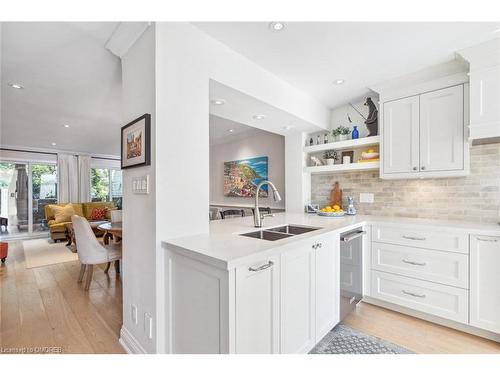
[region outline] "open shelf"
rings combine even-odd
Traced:
[[[315,166],[305,167],[305,172],[313,174],[326,174],[330,173],[347,171],[364,170],[368,170],[379,169],[380,165],[379,160],[374,162],[351,163],[349,164],[337,164],[331,165]]]
[[[361,147],[373,145],[378,145],[380,141],[380,136],[373,136],[371,137],[367,137],[342,141],[328,143],[324,144],[309,146],[305,146],[303,149],[304,152],[309,153],[322,152],[320,151],[333,150],[348,149]]]

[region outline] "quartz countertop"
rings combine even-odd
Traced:
[[[254,258],[261,257],[281,247],[300,240],[330,232],[342,233],[367,224],[387,224],[417,226],[430,226],[444,230],[457,230],[472,234],[491,236],[500,236],[500,224],[482,224],[470,222],[422,219],[398,217],[362,215],[346,216],[340,218],[322,217],[314,214],[282,212],[263,219],[263,228],[254,228],[252,216],[222,220],[217,220],[210,223],[209,233],[169,239],[162,242],[162,247],[180,252],[185,255],[224,269],[230,269]],[[240,234],[278,226],[292,224],[303,226],[318,227],[322,229],[275,241],[270,241],[241,236]]]

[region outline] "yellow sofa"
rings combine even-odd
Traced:
[[[51,206],[64,206],[69,203],[61,203],[54,205],[45,205],[45,215],[49,228],[51,238],[55,241],[66,239],[66,226],[69,222],[56,223],[55,221],[54,212]],[[110,221],[110,210],[116,209],[115,202],[89,202],[87,203],[72,203],[75,214],[86,218],[92,225],[92,220],[90,219],[93,208],[108,208],[107,220]],[[97,230],[97,226],[93,226],[91,225],[96,234],[102,234]],[[101,220],[97,223],[103,222]]]

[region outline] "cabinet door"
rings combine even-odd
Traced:
[[[424,172],[431,171],[437,171],[460,170],[464,168],[464,117],[463,94],[463,85],[452,87],[423,94],[420,97],[420,171]]]
[[[281,352],[286,354],[291,353],[303,353],[308,351],[315,345],[315,280],[314,271],[315,263],[313,241],[303,241],[299,243],[291,245],[287,250],[282,253],[281,260]]]
[[[262,261],[239,267],[236,270],[235,336],[235,351],[239,354],[248,353],[266,354],[279,353],[279,257],[271,257]]]
[[[497,124],[500,120],[500,107],[498,104],[500,100],[500,82],[498,78],[500,75],[500,66],[495,66],[495,67],[474,71],[470,73],[470,120],[472,128]]]
[[[418,170],[419,160],[419,96],[413,96],[406,98],[392,101],[384,103],[383,120],[383,173],[410,173]]]
[[[470,325],[494,332],[500,333],[500,238],[496,237],[476,236],[471,236],[470,261]]]
[[[330,234],[317,239],[318,246],[315,250],[315,262],[316,316],[316,341],[318,341],[332,329],[339,321],[339,280],[339,261],[338,236],[334,236]]]

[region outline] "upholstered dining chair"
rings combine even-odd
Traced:
[[[121,247],[121,243],[114,243],[107,245],[101,245],[97,239],[88,222],[86,219],[77,215],[71,217],[76,240],[78,244],[78,255],[81,265],[78,281],[80,284],[83,279],[85,271],[87,271],[87,275],[84,287],[85,290],[88,290],[93,276],[93,265],[108,263],[108,266],[105,271],[107,274],[110,262],[115,262],[115,266],[119,267],[119,262],[122,256]]]
[[[229,210],[220,211],[221,218],[224,219],[234,217],[244,217],[245,215],[245,211],[242,209],[227,209]]]

